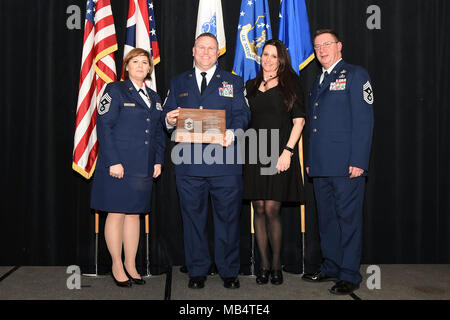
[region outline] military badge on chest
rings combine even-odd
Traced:
[[[335,82],[330,83],[330,91],[336,91],[345,90],[346,86],[346,78],[339,78],[334,81]]]
[[[346,86],[346,75],[345,75],[347,71],[345,69],[340,72],[338,77],[335,81],[330,83],[330,91],[340,91],[345,90]],[[337,73],[334,69],[333,73],[335,74]]]
[[[233,98],[233,85],[231,84],[227,84],[229,83],[225,81],[223,82],[222,83],[222,87],[219,87],[219,95],[221,96]]]

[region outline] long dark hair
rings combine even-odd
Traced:
[[[268,45],[276,46],[279,65],[277,72],[279,87],[284,98],[284,102],[290,112],[297,98],[299,87],[299,79],[292,67],[290,57],[285,45],[282,41],[273,39],[268,41],[264,44],[262,52],[264,52],[264,48]],[[263,80],[263,68],[261,67],[259,72],[255,79],[249,84],[248,93],[249,96],[255,96],[260,85]]]

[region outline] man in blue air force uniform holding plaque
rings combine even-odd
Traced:
[[[329,291],[334,294],[350,294],[358,288],[362,279],[359,271],[362,241],[362,215],[366,175],[368,171],[373,127],[373,105],[374,98],[369,76],[366,70],[361,67],[349,64],[342,60],[342,44],[334,30],[317,30],[314,40],[314,47],[317,58],[321,64],[323,72],[313,84],[311,89],[309,113],[310,127],[310,136],[306,169],[309,176],[313,178],[314,190],[316,198],[322,254],[324,258],[320,271],[313,274],[304,274],[303,279],[307,281],[316,282],[339,280]]]
[[[237,150],[233,130],[246,129],[250,119],[250,112],[244,96],[244,86],[241,78],[219,69],[216,65],[219,54],[217,39],[212,34],[204,33],[197,37],[193,50],[195,68],[172,79],[170,88],[163,110],[167,127],[171,133],[176,124],[180,108],[209,109],[220,109],[226,111],[226,132],[222,144],[178,143],[172,151],[172,160],[175,164],[176,180],[183,223],[186,266],[190,277],[188,288],[203,288],[211,262],[209,251],[206,225],[208,208],[208,199],[211,195],[214,224],[215,263],[226,288],[238,288],[240,284],[237,276],[240,268],[239,253],[239,226],[242,192],[242,169],[236,158]],[[234,150],[231,159],[226,151]]]

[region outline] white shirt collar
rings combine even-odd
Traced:
[[[331,74],[331,72],[334,68],[342,59],[341,57],[340,59],[333,64],[330,68],[326,69],[325,70],[322,66],[322,73],[320,77],[320,83],[319,81],[320,85],[322,83],[324,79],[324,75],[325,71],[329,73],[327,74]]]
[[[147,90],[146,89],[145,81],[143,84],[141,88],[140,89],[136,83],[134,83],[130,78],[130,80],[138,93],[141,97],[145,103],[149,108],[151,107],[150,100],[150,98]],[[143,96],[143,93],[138,91],[142,88],[145,93]]]
[[[142,87],[140,87],[134,82],[130,79],[130,80],[138,93],[140,89],[143,89],[145,92],[147,94],[145,83],[143,83]]]
[[[208,85],[215,72],[217,67],[215,64],[213,67],[206,71],[205,72],[207,73],[205,77]],[[202,79],[201,71],[202,72],[196,65],[195,68],[195,72],[197,83],[200,91]]]

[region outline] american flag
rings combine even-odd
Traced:
[[[124,57],[134,48],[141,48],[149,51],[153,59],[154,66],[160,62],[159,47],[156,32],[156,27],[152,0],[129,0],[129,4],[127,24],[127,30],[124,51]],[[152,81],[146,84],[151,88],[156,91],[156,86],[155,69],[153,68],[152,76]]]
[[[75,133],[74,140],[73,161],[72,165],[73,169],[88,179],[91,177],[94,171],[98,153],[98,146],[96,128],[97,113],[96,108],[101,97],[106,84],[116,80],[116,70],[114,52],[118,49],[114,24],[110,0],[88,0],[86,8],[85,30],[84,35],[77,107]]]

